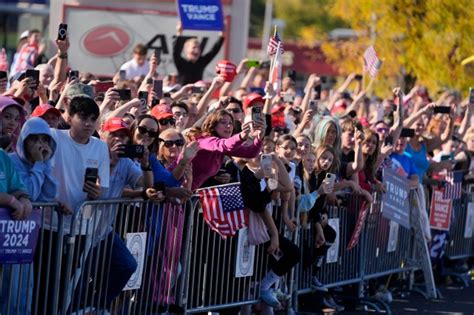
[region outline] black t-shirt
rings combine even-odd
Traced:
[[[341,177],[345,179],[348,179],[347,172],[347,165],[355,161],[355,153],[352,149],[348,154],[341,153],[341,159],[340,157],[341,165]]]
[[[324,194],[318,197],[314,205],[310,211],[309,215],[309,219],[315,222],[319,222],[321,219],[321,215],[328,213],[326,205],[326,195]],[[313,171],[310,175],[309,182],[309,186],[310,192],[317,190],[320,186],[325,178],[327,172],[323,171],[317,174]]]
[[[261,213],[265,211],[267,204],[271,202],[271,193],[266,189],[261,191],[260,181],[250,169],[246,166],[242,169],[241,178],[241,190],[244,203],[245,207],[252,211],[257,213]]]

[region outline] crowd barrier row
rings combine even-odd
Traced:
[[[257,303],[259,299],[259,282],[267,272],[268,256],[262,245],[250,246],[246,240],[244,228],[233,238],[223,239],[209,228],[205,222],[197,197],[183,204],[157,203],[133,200],[119,200],[88,202],[73,216],[61,216],[55,204],[35,204],[35,211],[41,212],[40,229],[34,260],[31,264],[11,265],[5,264],[0,267],[2,306],[1,314],[85,314],[107,310],[112,314],[148,314],[183,311],[187,313],[205,312]],[[293,233],[288,233],[282,223],[279,227],[301,250],[301,261],[288,276],[280,281],[280,290],[289,293],[294,298],[288,301],[288,307],[298,309],[298,296],[312,292],[311,279],[315,275],[328,288],[352,284],[360,286],[367,280],[423,269],[427,296],[435,298],[431,268],[425,241],[422,239],[419,210],[412,201],[410,207],[412,228],[408,229],[385,218],[379,195],[368,207],[364,226],[356,243],[351,239],[361,211],[361,200],[353,196],[346,197],[347,201],[341,206],[329,207],[329,223],[337,232],[337,239],[327,251],[320,269],[316,270],[306,260],[315,234],[311,225],[301,226]],[[446,255],[452,259],[474,256],[473,235],[466,235],[466,220],[471,219],[469,205],[474,199],[474,194],[468,194],[453,204],[453,219],[450,230]],[[278,207],[274,206],[275,219],[280,223]]]

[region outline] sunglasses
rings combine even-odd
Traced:
[[[165,118],[167,119],[163,119],[159,120],[159,124],[162,125],[166,125],[168,124],[175,125],[176,121],[174,118]]]
[[[382,133],[384,134],[388,132],[390,130],[387,128],[376,128],[376,132],[378,133]]]
[[[151,130],[148,129],[144,127],[140,126],[138,126],[138,132],[142,135],[148,134],[149,136],[149,137],[153,138],[157,137],[158,133],[158,132]]]
[[[174,141],[172,140],[164,140],[159,138],[159,141],[163,143],[165,147],[170,148],[174,146],[172,145],[177,145],[175,146],[180,147],[184,146],[185,142],[184,140],[180,139]]]
[[[287,133],[289,133],[289,129],[287,128],[276,127],[272,129],[274,130],[273,131],[277,133],[289,134]]]

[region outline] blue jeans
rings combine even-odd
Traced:
[[[130,278],[137,268],[137,262],[128,249],[120,237],[115,232],[111,232],[104,240],[100,242],[93,248],[82,269],[82,280],[79,282],[82,283],[82,290],[78,285],[75,296],[76,303],[72,303],[75,310],[75,305],[82,307],[86,306],[90,306],[92,299],[92,305],[100,309],[108,308],[113,300],[118,296],[127,283]],[[87,290],[88,283],[92,283],[94,287]],[[97,292],[94,297],[90,296],[93,291]],[[84,296],[88,290],[88,297]],[[93,281],[89,282],[90,277]],[[100,288],[98,286],[102,284]]]
[[[31,264],[13,264],[11,265],[2,265],[0,268],[4,270],[0,272],[3,276],[3,280],[1,284],[0,305],[0,314],[31,314],[31,309],[33,294],[33,269]],[[10,304],[8,308],[8,303]]]

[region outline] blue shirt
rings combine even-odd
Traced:
[[[417,175],[417,170],[414,164],[412,157],[406,152],[402,153],[404,154],[391,153],[390,157],[392,161],[390,168],[395,171],[399,175],[408,179],[409,178],[413,175]]]
[[[412,146],[408,143],[406,149],[406,153],[410,154],[412,158],[412,160],[416,168],[418,177],[421,184],[424,174],[428,171],[429,165],[429,161],[427,157],[427,151],[425,143],[422,143],[419,151],[415,151]]]
[[[0,150],[0,192],[6,193],[10,194],[16,191],[21,190],[27,193],[27,190],[20,178],[18,174],[12,161],[2,148]]]

